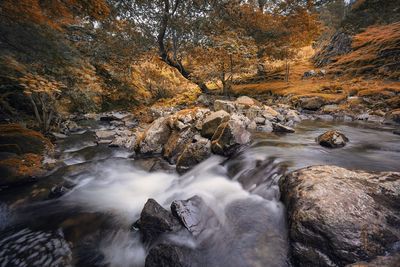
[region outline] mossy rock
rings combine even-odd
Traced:
[[[27,153],[43,154],[54,147],[51,142],[40,133],[36,131],[25,128],[18,124],[2,124],[0,127],[0,152],[9,152],[19,154],[19,155]]]
[[[46,172],[43,168],[42,163],[43,157],[36,154],[28,153],[21,156],[17,155],[11,156],[5,159],[0,160],[0,186],[4,186],[19,185],[36,180],[37,177],[41,176]]]

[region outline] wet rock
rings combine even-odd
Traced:
[[[108,115],[105,115],[100,117],[99,120],[105,122],[119,121],[121,119],[111,114]]]
[[[11,154],[7,156],[0,160],[0,187],[5,186],[17,186],[36,181],[39,177],[43,176],[46,172],[42,163],[43,159],[41,155],[30,153],[19,155]]]
[[[116,133],[115,131],[109,130],[99,130],[95,132],[95,135],[98,140],[112,140],[114,136]]]
[[[55,137],[57,139],[64,139],[68,137],[67,135],[60,133],[52,132],[51,135]]]
[[[3,266],[13,266],[17,267],[28,266],[36,267],[51,266],[59,267],[68,266],[72,266],[72,253],[70,247],[65,239],[61,230],[50,232],[36,231],[26,228],[15,232],[9,232],[0,236],[0,261]]]
[[[187,144],[184,150],[180,156],[179,156],[176,164],[176,168],[179,174],[185,172],[202,161],[208,158],[211,154],[211,141],[196,134],[191,142]]]
[[[368,173],[360,171],[352,171],[334,166],[313,166],[290,173],[279,182],[283,201],[287,208],[289,231],[291,246],[293,266],[341,266],[361,261],[368,261],[388,251],[394,244],[400,240],[400,212],[398,204],[400,200],[400,173],[387,172],[383,173]]]
[[[64,195],[71,190],[62,185],[58,185],[53,187],[52,187],[49,193],[48,198],[51,199],[55,199],[60,197]]]
[[[304,71],[303,78],[308,78],[316,76],[316,74],[317,74],[315,70],[310,70],[305,72]]]
[[[259,132],[266,132],[266,133],[274,131],[273,130],[273,125],[270,121],[266,120],[264,123],[264,125],[259,125],[256,130]]]
[[[214,110],[216,111],[223,110],[229,113],[233,113],[236,112],[236,108],[234,102],[230,101],[220,100],[215,100],[214,103]]]
[[[221,123],[228,121],[230,117],[229,113],[223,110],[218,110],[220,111],[212,112],[210,115],[206,116],[203,122],[201,133],[202,136],[210,139],[214,134],[217,129]]]
[[[264,124],[266,119],[262,117],[256,117],[255,119],[254,117],[254,122],[257,124]]]
[[[125,125],[124,121],[116,120],[114,120],[110,122],[110,125],[114,127],[124,127]]]
[[[179,219],[184,226],[193,236],[198,237],[199,235],[206,234],[207,231],[211,231],[220,225],[220,223],[216,215],[211,208],[207,206],[207,205],[202,198],[196,195],[191,198],[187,200],[183,200],[173,201],[171,205],[171,210],[174,216]]]
[[[157,240],[160,235],[164,233],[171,232],[177,230],[181,227],[179,221],[169,212],[160,205],[153,199],[148,199],[141,213],[140,219],[133,225],[138,228],[139,228],[142,235],[142,238],[145,243],[152,243]]]
[[[293,123],[297,123],[301,122],[300,114],[297,111],[293,110],[288,110],[285,115],[286,121],[292,121]]]
[[[232,154],[242,145],[249,143],[251,135],[246,129],[242,122],[237,120],[232,119],[227,122],[221,124],[213,136],[211,145],[212,151],[216,154],[228,156]]]
[[[191,141],[196,132],[191,129],[192,128],[187,128],[181,132],[175,131],[173,131],[163,149],[163,156],[167,159],[169,163],[174,164],[175,164],[179,155],[181,155],[185,148],[185,145]]]
[[[129,136],[120,136],[118,135],[117,137],[116,135],[109,145],[111,147],[118,147],[125,148],[129,150],[133,150],[134,149],[135,141],[136,141],[135,137]]]
[[[345,266],[348,267],[398,267],[400,262],[400,253],[398,253],[394,255],[389,255],[377,257],[377,258],[369,262],[358,262],[353,264],[347,265]]]
[[[196,102],[202,104],[206,106],[212,106],[212,105],[214,101],[214,97],[212,95],[206,94],[202,94],[197,98]]]
[[[334,104],[329,104],[331,105],[326,105],[321,108],[322,112],[327,113],[333,113],[338,111],[339,109],[338,105]]]
[[[322,146],[330,148],[337,148],[345,146],[348,141],[349,143],[349,140],[344,134],[340,132],[335,130],[330,130],[332,131],[328,131],[321,135],[316,138],[317,142]]]
[[[156,153],[161,153],[164,145],[168,140],[171,134],[171,130],[168,125],[168,117],[163,117],[155,120],[147,129],[143,134],[142,138],[138,141],[138,152],[145,154]]]
[[[170,165],[168,162],[163,159],[159,157],[146,157],[142,158],[135,158],[135,160],[131,163],[136,167],[146,171],[149,172],[164,171],[162,172],[174,173],[175,171],[175,167]]]
[[[248,107],[246,105],[245,109],[241,108],[238,108],[239,114],[242,113],[248,118],[251,120],[253,120],[258,117],[262,117],[262,115],[264,111],[260,106],[254,106],[256,105]]]
[[[280,119],[280,113],[275,110],[272,108],[268,106],[264,106],[264,111],[263,109],[262,115],[263,117],[270,121],[279,121]]]
[[[363,113],[356,116],[357,121],[358,120],[368,120],[370,115],[367,113]]]
[[[394,130],[393,133],[397,135],[400,135],[400,129],[396,130]]]
[[[239,97],[235,100],[236,105],[237,104],[247,106],[260,105],[260,103],[256,100],[247,96],[241,96]]]
[[[251,121],[249,125],[247,127],[248,130],[251,131],[257,130],[258,125],[257,124],[255,121]]]
[[[328,121],[333,121],[335,119],[332,115],[326,114],[319,114],[315,116],[315,119],[319,120]]]
[[[389,124],[400,124],[400,109],[396,109],[391,111],[386,114],[384,123]]]
[[[288,126],[282,125],[284,124],[276,123],[272,123],[273,130],[274,132],[287,133],[294,133],[295,131],[294,129]]]
[[[83,129],[74,121],[70,120],[65,120],[67,121],[63,121],[60,126],[60,132],[67,135],[71,133],[77,132]]]
[[[299,104],[300,107],[306,110],[308,110],[315,111],[319,109],[324,105],[326,104],[324,99],[323,99],[320,97],[307,97],[309,98],[304,98],[300,99]]]
[[[187,267],[191,266],[190,261],[191,263],[190,256],[190,251],[188,248],[180,247],[175,245],[167,244],[159,244],[151,249],[148,254],[145,261],[145,267],[161,267],[159,266],[168,267]]]
[[[375,115],[371,115],[371,113],[368,118],[369,123],[370,122],[381,123],[384,121],[384,117],[379,116]]]

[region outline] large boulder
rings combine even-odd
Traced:
[[[137,151],[144,154],[158,153],[162,152],[163,145],[167,142],[169,138],[171,133],[171,129],[168,125],[168,117],[162,117],[155,120],[147,129],[143,134],[142,138],[138,142]]]
[[[319,97],[306,97],[308,98],[304,98],[300,99],[299,103],[300,107],[306,110],[316,111],[326,104],[326,102],[323,98]]]
[[[187,128],[180,132],[176,131],[173,131],[163,149],[163,156],[167,159],[169,163],[174,164],[175,164],[178,158],[182,153],[184,150],[187,143],[191,142],[192,138],[195,134],[196,132],[191,129],[191,128]]]
[[[233,113],[236,112],[236,107],[234,102],[225,100],[215,100],[214,103],[214,110],[216,111],[223,110],[229,113]]]
[[[211,150],[216,154],[227,156],[232,155],[237,149],[239,147],[250,142],[251,134],[247,131],[245,126],[242,121],[232,119],[227,122],[221,124],[213,136],[212,139]]]
[[[153,199],[148,199],[141,213],[140,219],[133,225],[138,228],[139,228],[142,235],[142,238],[145,243],[152,243],[158,239],[161,234],[174,231],[180,229],[180,223],[170,212],[165,209]]]
[[[203,122],[201,133],[202,136],[211,139],[214,134],[221,123],[228,121],[230,117],[229,113],[223,110],[218,110],[220,111],[213,112],[207,116],[205,118]]]
[[[117,130],[114,136],[112,142],[108,145],[111,147],[117,147],[124,148],[129,150],[133,150],[136,142],[136,133],[126,129],[127,130]]]
[[[159,266],[168,267],[191,267],[190,260],[190,249],[170,244],[159,244],[152,248],[146,258],[145,263],[145,267],[161,267]]]
[[[252,106],[256,105],[258,106],[261,104],[256,100],[247,96],[241,96],[239,97],[235,100],[235,102],[236,104],[241,105],[248,106]]]
[[[110,144],[113,140],[116,133],[115,131],[111,130],[99,130],[95,132],[95,136],[98,144]]]
[[[192,167],[204,160],[208,158],[211,154],[211,141],[198,135],[193,137],[192,141],[187,144],[186,145],[184,150],[177,160],[176,167],[178,173],[184,173]]]
[[[46,138],[40,133],[36,131],[25,128],[18,124],[0,124],[0,146],[3,146],[2,152],[11,152],[19,154],[30,153],[39,154],[43,154],[52,149],[53,147],[50,141]],[[3,145],[12,145],[13,148],[12,151],[6,151]]]
[[[293,172],[285,176],[280,182],[280,187],[283,201],[287,209],[288,222],[293,266],[342,266],[361,261],[368,261],[380,255],[384,255],[388,251],[400,240],[400,211],[399,207],[400,199],[400,173],[387,172],[383,173],[370,173],[359,171],[352,171],[334,166],[313,166]]]
[[[337,148],[345,146],[348,141],[349,143],[349,139],[342,133],[338,131],[334,130],[330,130],[321,135],[316,138],[317,142],[322,146],[330,148]]]
[[[282,125],[284,124],[276,123],[272,123],[273,130],[274,132],[285,133],[294,133],[295,131],[294,129],[288,126]]]
[[[384,122],[388,124],[400,124],[400,109],[396,109],[387,113],[385,117],[385,121]]]
[[[276,111],[276,110],[269,106],[264,106],[264,111],[263,109],[262,115],[263,117],[270,121],[279,121],[281,118],[280,113]]]
[[[191,198],[187,200],[183,200],[173,201],[171,205],[171,210],[175,217],[179,219],[184,226],[193,236],[197,237],[207,232],[212,233],[213,230],[221,224],[213,210],[209,207],[207,205],[202,198],[196,195]]]

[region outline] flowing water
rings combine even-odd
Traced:
[[[167,235],[169,242],[193,249],[197,252],[189,259],[191,266],[286,266],[288,245],[284,205],[280,201],[278,181],[285,172],[312,165],[325,164],[372,171],[400,171],[400,136],[393,134],[390,128],[363,123],[346,123],[315,121],[304,121],[296,127],[296,133],[287,135],[261,134],[256,135],[253,144],[230,159],[213,156],[182,176],[177,175],[167,163],[158,157],[135,159],[127,151],[95,145],[93,131],[88,131],[73,135],[59,143],[60,155],[66,165],[33,185],[0,192],[0,266],[59,266],[63,266],[72,259],[72,264],[76,266],[143,266],[148,248],[142,244],[139,232],[131,229],[132,224],[137,220],[146,201],[151,197],[168,209],[172,201],[188,199],[196,195],[201,197],[212,210],[218,224],[199,238],[180,233]],[[331,150],[321,147],[315,143],[315,137],[327,130],[333,128],[342,131],[351,140],[345,148]],[[61,183],[72,189],[62,197],[52,200],[46,198],[51,187]]]

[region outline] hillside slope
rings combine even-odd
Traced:
[[[196,86],[185,79],[175,70],[171,68],[157,58],[151,57],[141,60],[127,43],[122,43],[116,38],[107,39],[104,33],[95,33],[96,27],[82,18],[87,15],[97,19],[107,12],[107,7],[102,5],[103,1],[96,1],[95,10],[84,10],[86,1],[77,1],[73,0],[57,1],[23,0],[17,5],[10,0],[0,1],[0,119],[16,120],[33,115],[31,104],[24,93],[23,83],[27,80],[37,79],[36,83],[45,82],[56,82],[62,85],[62,90],[58,107],[60,114],[74,112],[88,112],[124,108],[128,109],[142,104],[149,104],[164,98],[170,99],[174,98],[174,102],[185,101],[194,97],[190,94],[197,93]],[[179,94],[181,98],[177,99],[175,94]],[[108,54],[103,54],[104,49]]]

